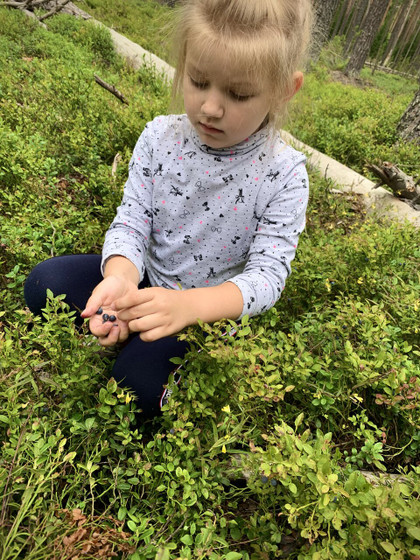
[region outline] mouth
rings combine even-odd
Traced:
[[[206,124],[202,122],[199,122],[199,125],[203,132],[207,133],[208,134],[221,134],[223,131],[219,129]]]

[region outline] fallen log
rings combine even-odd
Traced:
[[[406,174],[395,165],[389,162],[384,162],[379,166],[372,164],[368,164],[367,167],[371,172],[379,178],[379,182],[372,188],[377,188],[381,186],[386,186],[390,188],[394,196],[407,202],[412,207],[417,210],[420,210],[420,197],[420,188],[416,183],[413,177]]]

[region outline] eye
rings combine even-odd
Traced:
[[[230,97],[236,101],[240,102],[244,102],[247,101],[253,97],[253,95],[251,94],[245,95],[239,94],[233,91],[230,91],[229,93]]]
[[[206,88],[208,84],[205,82],[201,82],[194,79],[190,76],[189,77],[191,83],[195,88],[200,89],[204,89]]]

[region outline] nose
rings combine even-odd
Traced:
[[[224,103],[225,99],[223,94],[215,88],[211,88],[211,89],[203,91],[204,95],[201,107],[201,111],[205,116],[215,118],[221,118],[224,113]]]

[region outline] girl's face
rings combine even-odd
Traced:
[[[270,87],[268,81],[255,83],[246,78],[243,72],[232,67],[229,63],[228,53],[224,52],[216,55],[202,52],[196,45],[190,45],[187,55],[183,82],[184,104],[187,115],[203,143],[213,148],[224,148],[233,146],[243,141],[259,129],[262,125],[270,109]]]

